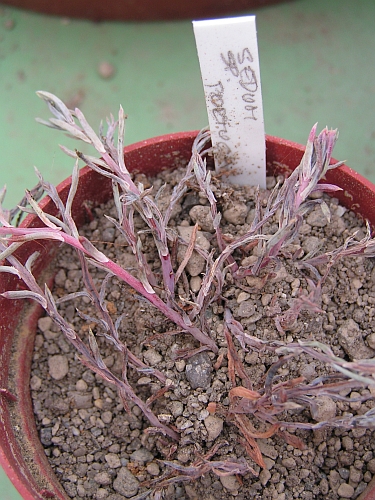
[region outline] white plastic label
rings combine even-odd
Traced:
[[[232,170],[231,181],[243,185],[258,185],[265,189],[266,181],[265,152],[265,138],[256,29],[255,16],[247,16],[214,20],[194,21],[193,25],[197,47],[215,156],[216,169]]]

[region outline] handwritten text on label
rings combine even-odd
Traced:
[[[230,169],[233,182],[265,186],[265,140],[258,54],[254,15],[243,17],[193,22],[201,70],[215,159],[216,169]]]

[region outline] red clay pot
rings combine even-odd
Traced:
[[[192,0],[188,1],[178,0],[108,0],[104,1],[100,0],[3,0],[2,3],[11,6],[46,14],[99,21],[109,20],[132,21],[145,21],[206,18],[242,12],[272,4],[279,3],[284,0],[227,0],[223,1],[211,0]]]
[[[0,464],[25,500],[41,500],[47,498],[67,499],[48,462],[38,436],[33,413],[29,385],[30,371],[37,321],[42,311],[40,307],[33,302],[8,300],[0,297],[0,389],[4,389],[0,393]],[[126,147],[124,151],[127,167],[153,176],[161,169],[172,167],[189,159],[193,140],[198,132],[187,132],[158,137]],[[344,205],[370,221],[371,225],[375,228],[375,186],[345,165],[327,173],[327,181],[341,186],[344,190],[335,194]],[[83,224],[87,218],[87,203],[99,204],[108,200],[112,193],[110,182],[86,167],[81,170],[79,186],[73,207],[73,215],[78,224]],[[281,173],[288,173],[298,166],[304,151],[304,147],[286,140],[267,136],[267,162],[268,174]],[[58,248],[55,243],[44,241],[42,246],[37,242],[23,245],[18,253],[18,257],[22,260],[36,250],[42,253],[36,273],[42,281],[50,281],[52,276],[51,262]],[[11,274],[0,273],[0,292],[17,287],[17,278]],[[363,500],[375,500],[375,480],[359,498]],[[44,210],[56,214],[55,208],[48,197],[40,202]],[[69,188],[70,178],[58,185],[58,191],[62,197],[66,196]],[[35,216],[28,216],[22,225],[37,226],[41,223]]]

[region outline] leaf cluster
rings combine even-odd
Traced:
[[[43,179],[37,170],[39,181],[35,189],[28,192],[15,210],[0,209],[0,272],[15,274],[23,282],[27,289],[2,292],[7,299],[33,299],[42,306],[77,350],[83,363],[116,387],[126,409],[132,401],[139,406],[154,430],[175,440],[179,439],[178,432],[158,419],[151,409],[151,403],[143,401],[128,380],[128,368],[150,374],[164,384],[160,396],[171,386],[165,374],[139,360],[121,339],[122,317],[113,319],[107,309],[105,299],[110,280],[114,277],[130,286],[144,300],[148,301],[179,328],[179,332],[193,337],[201,350],[219,351],[206,322],[206,311],[216,303],[226,303],[222,293],[226,275],[230,273],[235,281],[249,275],[267,275],[271,266],[277,266],[280,255],[297,238],[304,216],[319,203],[325,216],[329,219],[329,210],[322,198],[309,198],[318,191],[335,192],[339,187],[322,182],[327,171],[341,164],[331,164],[332,151],[337,138],[337,131],[325,129],[316,137],[316,124],[311,130],[304,155],[298,168],[282,183],[275,186],[263,208],[260,194],[256,197],[255,216],[247,233],[226,241],[221,232],[221,215],[212,186],[212,171],[207,167],[210,133],[204,129],[196,138],[185,174],[173,190],[168,208],[162,213],[157,202],[159,194],[135,181],[124,162],[123,147],[125,116],[121,107],[116,121],[112,116],[107,121],[107,132],[95,133],[79,109],[69,110],[61,100],[47,92],[37,92],[38,96],[46,102],[53,116],[48,122],[38,119],[42,123],[92,145],[101,158],[62,148],[64,152],[76,160],[67,201],[63,203],[55,187]],[[295,428],[314,429],[326,426],[374,426],[373,410],[362,416],[347,416],[319,423],[291,422],[278,418],[289,411],[314,406],[316,397],[324,395],[340,400],[343,390],[374,385],[375,360],[348,362],[336,357],[328,346],[314,341],[288,344],[282,341],[271,342],[249,335],[226,306],[223,321],[227,347],[228,371],[232,386],[229,395],[231,403],[224,417],[241,431],[245,448],[253,460],[263,468],[264,463],[255,439],[276,434],[297,446],[304,446],[286,430]],[[80,234],[72,215],[72,205],[78,186],[79,160],[112,181],[117,218],[108,218],[121,234],[137,260],[137,273],[131,273],[96,248],[94,244]],[[40,287],[33,274],[33,267],[39,256],[36,252],[23,265],[17,257],[17,249],[27,241],[45,239],[70,245],[76,250],[82,269],[84,290],[56,300],[47,286]],[[302,272],[308,272],[309,295],[301,294],[292,300],[289,310],[275,317],[275,326],[282,335],[295,323],[303,310],[319,312],[322,285],[332,266],[345,256],[375,257],[375,243],[368,225],[366,237],[358,242],[352,234],[339,249],[305,259],[294,257]],[[217,251],[208,253],[196,245],[197,226],[193,231],[189,241],[177,238],[168,225],[175,207],[192,185],[207,198],[215,232]],[[100,353],[96,337],[91,329],[85,342],[60,313],[58,304],[65,300],[74,300],[83,295],[95,306],[96,316],[92,317],[76,311],[84,320],[96,324],[101,335],[122,355],[122,376],[116,376],[108,369]],[[164,463],[174,472],[162,479],[166,485],[175,481],[193,479],[210,471],[219,474],[243,474],[251,470],[246,463],[211,461],[206,457],[186,468],[171,461]],[[317,379],[307,384],[302,378],[279,382],[276,376],[279,369],[292,358],[302,353],[321,361],[336,371],[336,375]],[[268,350],[278,357],[278,361],[268,369],[263,386],[255,388],[240,360],[237,349],[261,351]],[[186,266],[194,250],[204,257],[206,265],[200,290],[184,301],[190,308],[183,308],[177,292],[178,284],[186,280]],[[154,272],[143,251],[140,234],[135,227],[134,218],[137,213],[142,218],[154,242],[160,261],[161,277]],[[242,268],[236,261],[236,250],[257,246],[257,260]],[[35,214],[44,225],[40,228],[28,228],[18,225],[19,215],[26,212]],[[58,210],[58,217],[47,213],[36,204],[43,191],[49,195]],[[172,252],[176,245],[185,247],[185,257],[176,270],[173,265]],[[90,265],[104,270],[106,274],[99,288],[94,282],[90,273]],[[268,430],[258,433],[248,416],[269,425]],[[267,233],[267,223],[275,217],[279,220],[277,230],[272,234]],[[317,269],[324,265],[325,271],[322,276]],[[0,194],[0,201],[4,199],[5,189]]]

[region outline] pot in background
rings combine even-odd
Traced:
[[[210,0],[191,0],[187,2],[182,0],[108,0],[104,2],[100,0],[3,0],[2,3],[15,7],[51,15],[86,19],[94,21],[116,20],[121,21],[145,21],[191,19],[207,18],[228,15],[238,13],[272,4],[279,3],[284,0],[228,0],[224,1]]]
[[[0,463],[18,491],[25,500],[42,500],[48,498],[68,500],[49,464],[39,439],[33,413],[29,384],[31,365],[37,322],[43,310],[35,302],[8,300],[0,297]],[[164,169],[187,163],[190,158],[192,143],[198,132],[187,132],[156,137],[124,148],[125,161],[129,170],[141,172],[151,176]],[[327,173],[327,181],[341,187],[342,191],[334,193],[342,204],[370,222],[375,228],[375,186],[350,168],[344,165]],[[73,206],[72,214],[79,226],[87,221],[90,207],[106,202],[112,195],[111,181],[85,167],[80,171],[80,180]],[[304,151],[304,146],[267,135],[267,175],[288,174],[299,165]],[[35,275],[44,282],[51,283],[53,276],[53,259],[58,249],[56,242],[44,240],[42,247],[39,242],[31,242],[22,246],[17,253],[19,259],[24,260],[36,250],[42,254],[35,267]],[[0,273],[0,292],[15,288],[18,279],[11,274]],[[359,500],[375,500],[375,478],[360,497]],[[69,177],[57,187],[60,196],[65,200],[71,183]],[[44,211],[56,214],[55,206],[47,196],[40,203]],[[42,225],[37,217],[29,215],[22,224],[31,227]]]

